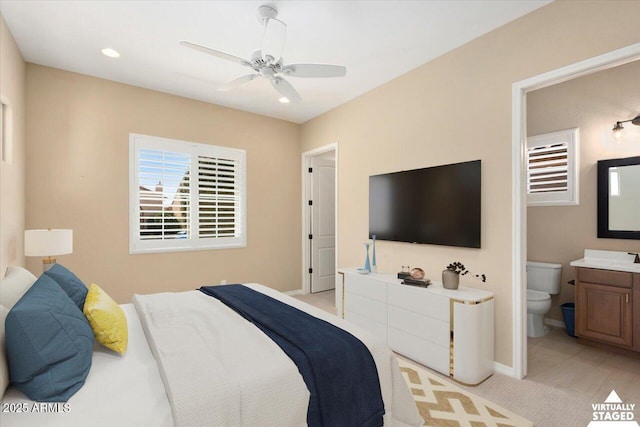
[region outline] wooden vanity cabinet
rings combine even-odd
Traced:
[[[640,351],[640,275],[628,272],[596,269],[578,267],[576,271],[576,335],[580,338],[613,345],[630,350]]]

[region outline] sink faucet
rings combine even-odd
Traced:
[[[640,264],[640,255],[638,253],[634,253],[628,252],[629,255],[635,255],[634,263]]]

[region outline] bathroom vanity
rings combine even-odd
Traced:
[[[604,344],[640,353],[640,263],[634,263],[634,256],[624,252],[589,250],[585,250],[585,258],[570,263],[575,269],[575,295],[576,335],[581,342],[588,344]]]

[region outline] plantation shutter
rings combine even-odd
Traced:
[[[213,238],[236,237],[239,232],[238,228],[240,205],[240,191],[238,179],[239,162],[231,159],[218,158],[203,156],[198,156],[198,191],[199,221],[198,234],[200,238]]]
[[[568,144],[565,142],[549,146],[542,146],[530,148],[528,154],[528,192],[531,193],[566,191],[568,186]]]
[[[246,246],[246,152],[242,150],[135,134],[130,134],[130,253],[139,253],[241,247]]]
[[[529,205],[573,205],[578,204],[578,169],[577,165],[578,153],[578,128],[541,135],[528,138],[526,158],[527,170],[527,189]]]

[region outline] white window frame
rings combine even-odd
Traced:
[[[562,206],[579,205],[579,128],[573,128],[555,132],[533,136],[527,138],[526,162],[527,172],[527,188],[528,206]],[[567,143],[567,187],[566,191],[557,191],[537,193],[533,193],[529,192],[529,155],[530,150],[538,147],[550,146]]]
[[[129,133],[129,216],[130,239],[129,250],[130,254],[156,253],[218,249],[238,248],[247,246],[246,195],[246,150],[178,140],[139,134]],[[238,162],[239,166],[238,178],[240,203],[238,226],[239,232],[233,237],[198,238],[198,179],[190,179],[190,213],[189,217],[191,234],[187,238],[183,239],[150,240],[140,239],[140,211],[139,194],[140,182],[138,172],[138,162],[140,149],[147,149],[185,153],[191,155],[191,170],[197,171],[198,156],[230,159]]]

